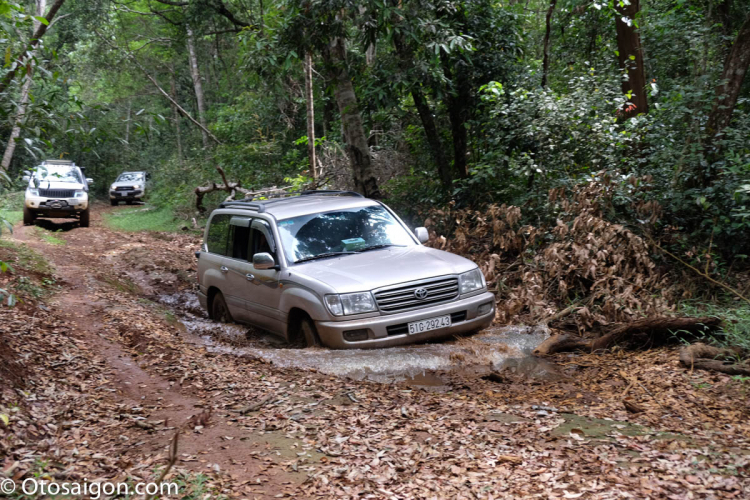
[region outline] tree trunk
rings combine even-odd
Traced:
[[[418,83],[411,83],[411,93],[421,121],[434,160],[437,166],[438,171],[443,187],[447,190],[451,187],[453,179],[451,172],[449,163],[444,150],[435,121],[434,116],[426,99],[420,88]],[[408,74],[409,68],[414,67],[413,52],[404,39],[403,35],[397,32],[394,36],[394,46],[397,54],[400,60],[401,71]],[[395,22],[399,22],[396,18]]]
[[[439,175],[444,188],[447,190],[451,187],[453,179],[450,168],[450,165],[446,156],[444,150],[434,118],[432,111],[420,88],[413,88],[411,92],[414,102],[423,125],[424,131],[434,159],[437,165]]]
[[[460,67],[456,68],[455,72],[450,68],[447,56],[443,55],[443,68],[446,78],[454,83],[454,91],[447,94],[446,99],[451,127],[453,144],[454,166],[460,178],[468,177],[467,163],[468,139],[468,134],[466,126],[470,114],[471,88],[468,78],[468,68]],[[466,63],[459,57],[459,66]]]
[[[128,145],[129,143],[130,129],[131,115],[132,103],[132,99],[129,99],[128,102],[126,120],[125,137],[125,141]]]
[[[342,39],[336,38],[328,48],[326,56],[328,69],[334,88],[334,94],[339,108],[344,136],[347,144],[347,149],[354,177],[355,189],[368,197],[375,198],[382,198],[372,166],[370,153],[364,129],[354,88],[346,66],[346,50]]]
[[[203,89],[195,46],[195,39],[194,34],[189,24],[186,24],[187,44],[191,74],[197,103],[198,115],[198,119],[203,128],[206,129],[205,114],[205,106]],[[206,132],[202,129],[202,137],[204,150],[209,147],[209,139]]]
[[[172,103],[173,117],[173,122],[176,140],[177,152],[178,160],[181,165],[183,158],[181,139],[180,114],[176,106]],[[176,103],[177,99],[176,85],[175,82],[174,65],[170,69],[170,93],[172,98]]]
[[[556,5],[557,0],[551,0],[546,16],[546,27],[543,44],[543,65],[541,86],[546,87],[548,83],[549,63],[549,47],[551,31],[551,18]]]
[[[313,90],[312,65],[312,55],[308,50],[305,54],[304,64],[305,86],[305,91],[307,110],[307,132],[308,152],[310,167],[310,171],[313,179],[317,179],[317,167],[315,143],[314,95]]]
[[[34,50],[29,54],[26,78],[21,89],[21,94],[14,122],[0,166],[1,171],[7,172],[14,154],[17,141],[20,138],[21,126],[25,118],[28,105],[34,67]],[[46,8],[46,0],[36,0],[36,16],[42,16]],[[43,24],[34,19],[33,25],[35,34],[39,30],[39,26]]]
[[[627,79],[622,80],[622,92],[629,96],[630,103],[622,113],[623,117],[627,119],[641,113],[648,114],[648,106],[646,94],[646,85],[643,55],[639,34],[635,25],[635,19],[640,9],[639,0],[630,0],[630,4],[621,7],[616,5],[616,31],[619,63],[622,70],[627,72]],[[625,18],[628,22],[623,21]]]
[[[28,59],[33,59],[33,55],[37,45],[51,24],[55,16],[66,0],[56,0],[46,15],[47,25],[34,20],[35,30],[29,45],[30,56],[23,59],[19,59],[18,64],[5,75],[0,85],[0,93],[3,93],[14,78],[19,68],[26,67]],[[37,11],[38,16],[44,15],[42,11]],[[46,7],[46,0],[43,2]]]
[[[730,123],[732,114],[737,102],[745,75],[750,64],[750,16],[744,22],[725,62],[720,84],[717,88],[715,101],[707,122],[706,129],[709,135],[709,143]]]

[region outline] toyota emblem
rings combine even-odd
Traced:
[[[422,287],[418,288],[414,291],[414,295],[417,299],[421,300],[423,300],[428,297],[426,296],[428,295],[428,291],[426,288]]]

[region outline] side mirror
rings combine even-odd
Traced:
[[[30,175],[24,175],[22,178],[22,179],[24,182],[28,182],[30,179]]]
[[[88,184],[92,184],[94,183],[94,179],[90,178],[86,178],[86,180]]]
[[[254,267],[259,270],[263,270],[272,269],[276,267],[275,261],[272,255],[268,253],[264,252],[262,253],[258,253],[253,256],[253,260],[252,262]]]
[[[429,235],[428,230],[424,227],[417,227],[414,231],[416,236],[420,243],[426,243],[429,239]]]

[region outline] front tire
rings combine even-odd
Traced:
[[[35,223],[36,215],[35,213],[31,211],[28,207],[24,207],[23,210],[23,224],[27,226],[29,225],[33,225]]]
[[[112,206],[118,206],[119,204],[118,200],[112,199],[110,201]]]
[[[87,209],[80,213],[80,227],[86,227],[86,228],[90,226],[90,210],[88,207]]]
[[[299,336],[305,340],[306,347],[317,347],[322,346],[315,326],[313,321],[309,318],[304,318],[300,321],[299,328]]]
[[[211,316],[214,321],[221,323],[234,323],[225,300],[221,292],[217,292],[212,301],[212,312]]]

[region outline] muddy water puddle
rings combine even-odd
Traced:
[[[174,310],[191,341],[205,347],[209,352],[262,359],[279,367],[313,370],[330,375],[380,383],[393,383],[439,391],[449,389],[448,380],[452,374],[479,376],[504,368],[545,377],[546,369],[530,352],[549,335],[545,327],[510,326],[489,328],[472,336],[442,342],[363,350],[333,350],[325,348],[293,348],[275,336],[239,325],[217,324],[206,317],[193,294],[161,295],[160,302]]]

